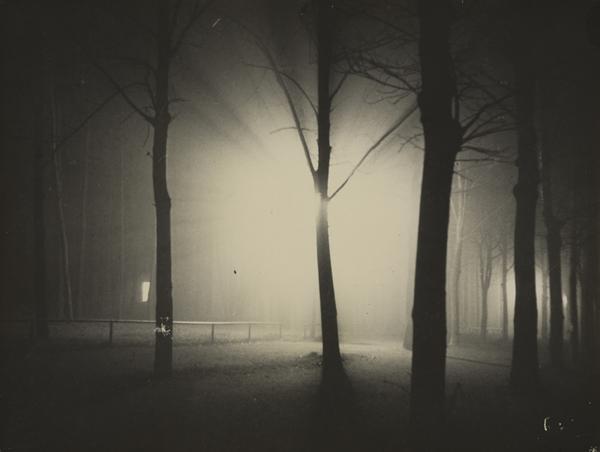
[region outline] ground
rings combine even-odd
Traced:
[[[99,342],[54,340],[31,347],[23,341],[3,340],[2,394],[3,416],[0,451],[291,451],[336,450],[405,451],[410,373],[410,354],[398,342],[343,343],[342,351],[352,391],[335,407],[324,407],[320,396],[320,343],[284,337],[248,343],[232,341],[215,343],[184,341],[174,347],[174,376],[169,380],[153,381],[151,377],[153,350],[151,343],[117,341],[112,347]],[[510,348],[496,344],[478,348],[468,345],[449,347],[447,365],[448,431],[431,433],[443,437],[448,450],[510,451],[587,450],[594,440],[589,426],[591,407],[586,408],[587,400],[578,390],[575,376],[569,376],[569,391],[562,385],[565,380],[544,372],[545,393],[518,398],[507,390]],[[576,426],[569,430],[551,429],[563,420]],[[544,420],[548,422],[551,432],[544,432]]]

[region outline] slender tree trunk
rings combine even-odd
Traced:
[[[84,288],[86,272],[87,230],[87,209],[89,186],[89,160],[90,132],[89,124],[85,129],[85,133],[83,155],[83,170],[81,214],[81,231],[79,255],[78,284],[78,296],[79,316],[84,315],[84,306],[86,305]]]
[[[418,9],[420,26],[419,50],[422,80],[422,89],[419,95],[419,104],[424,134],[425,149],[419,217],[413,314],[413,346],[410,401],[410,432],[412,445],[419,450],[430,450],[436,446],[444,419],[446,334],[446,268],[448,229],[451,188],[455,157],[460,148],[461,138],[460,124],[452,116],[452,100],[456,93],[456,84],[449,46],[451,21],[453,14],[451,3],[434,0],[420,0]]]
[[[569,271],[569,315],[571,326],[570,339],[573,362],[577,363],[579,359],[579,326],[578,303],[578,278],[577,278],[579,266],[579,252],[577,240],[577,232],[576,225],[574,222],[571,229],[571,241]]]
[[[455,236],[455,248],[454,255],[455,255],[453,267],[454,272],[453,277],[453,309],[451,341],[456,344],[460,343],[460,308],[461,304],[460,299],[460,280],[462,272],[462,259],[464,228],[464,218],[466,206],[466,192],[467,188],[461,176],[456,177],[458,193],[454,211],[455,213],[455,225],[456,229]]]
[[[32,334],[34,339],[45,339],[49,336],[47,309],[46,260],[45,209],[45,191],[44,168],[45,163],[44,140],[44,115],[45,79],[44,72],[45,66],[41,34],[40,32],[39,76],[34,78],[37,85],[32,88],[36,93],[34,109],[34,143],[33,176],[33,228],[34,266],[33,277],[34,293]]]
[[[163,377],[170,376],[172,372],[173,301],[172,296],[171,223],[171,202],[167,185],[167,141],[169,124],[171,119],[169,109],[168,89],[170,58],[170,40],[169,23],[170,13],[169,0],[159,0],[157,38],[158,50],[155,99],[156,109],[154,120],[153,152],[152,157],[152,173],[156,220],[156,321],[154,373],[156,377]]]
[[[119,220],[119,286],[117,318],[121,320],[123,307],[125,300],[125,195],[124,186],[125,182],[124,173],[124,150],[122,146],[119,151]]]
[[[453,298],[454,300],[453,307],[454,309],[452,333],[451,337],[454,344],[459,344],[460,342],[460,301],[460,280],[462,268],[462,236],[456,246],[455,252],[454,273],[454,279],[453,284],[454,294]]]
[[[491,240],[482,233],[481,237],[482,241],[480,244],[480,270],[481,303],[480,326],[480,337],[482,341],[487,340],[488,314],[488,296],[492,273],[493,257],[492,258],[493,247],[489,240]]]
[[[342,368],[342,363],[339,348],[339,340],[337,320],[337,312],[333,280],[329,241],[328,210],[328,205],[327,201],[331,152],[330,139],[330,114],[331,108],[330,89],[332,39],[332,8],[327,0],[319,0],[315,3],[317,10],[318,81],[318,167],[315,177],[316,192],[320,197],[320,204],[316,224],[317,254],[321,311],[322,344],[323,348],[323,367],[324,375]]]
[[[339,339],[337,321],[337,314],[333,281],[329,239],[328,222],[328,214],[327,201],[322,200],[320,209],[317,220],[316,232],[317,240],[317,257],[321,306],[321,322],[323,354],[323,369],[326,374],[330,371],[340,370],[342,364],[339,348]]]
[[[508,264],[508,247],[507,234],[503,233],[502,244],[502,251],[501,258],[502,256],[501,285],[502,307],[502,341],[508,341],[508,301],[507,286]]]
[[[405,311],[406,317],[403,342],[403,347],[407,350],[412,350],[413,332],[413,325],[411,315],[413,305],[414,295],[415,268],[416,260],[416,245],[413,249],[411,246],[417,242],[418,228],[418,221],[415,221],[411,226],[408,239],[409,247],[411,247],[407,253],[406,266],[407,270]],[[410,184],[411,190],[410,200],[414,200],[411,205],[414,211],[418,211],[418,206],[417,202],[419,189],[420,180],[418,172],[418,165],[416,163],[411,172],[411,180]]]
[[[480,321],[480,337],[482,341],[486,341],[487,339],[488,310],[488,287],[482,287],[482,293],[481,308],[482,306]]]
[[[563,363],[563,330],[564,318],[562,302],[561,245],[560,227],[554,224],[548,226],[547,242],[548,244],[548,257],[550,296],[550,334],[549,343],[551,364],[555,367],[561,367]]]
[[[543,214],[547,232],[546,236],[550,294],[550,336],[549,345],[551,366],[561,367],[563,363],[563,334],[564,317],[562,303],[562,286],[561,249],[562,245],[561,234],[561,224],[555,216],[551,174],[552,168],[552,154],[551,149],[546,142],[542,147],[541,153],[542,159],[542,196]]]
[[[516,114],[518,139],[518,156],[517,160],[518,178],[514,191],[516,206],[514,246],[515,302],[513,352],[510,376],[511,387],[516,391],[523,392],[536,388],[539,384],[537,338],[537,315],[535,277],[535,228],[539,178],[537,162],[535,129],[534,125],[535,91],[535,77],[533,65],[533,39],[532,26],[534,19],[532,0],[513,0],[511,5],[515,13],[515,34],[514,59]]]
[[[73,303],[70,267],[69,243],[65,218],[63,195],[62,162],[61,153],[56,144],[57,138],[57,112],[56,101],[52,86],[51,111],[51,117],[52,127],[51,138],[52,144],[51,149],[54,174],[55,191],[60,232],[60,246],[62,258],[61,262],[64,280],[63,285],[65,302],[60,314],[65,316],[69,320],[73,320]]]
[[[543,342],[548,341],[548,312],[549,298],[548,291],[549,285],[548,262],[542,252],[541,267],[541,275],[542,289],[540,305],[541,305],[541,327],[540,336]]]

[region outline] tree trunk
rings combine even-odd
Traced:
[[[590,204],[590,211],[586,216],[585,240],[582,240],[582,265],[581,296],[581,360],[583,369],[589,377],[593,375],[595,363],[595,342],[597,339],[595,320],[596,311],[598,308],[595,304],[599,298],[598,281],[599,267],[597,229],[597,213],[593,211],[598,208]],[[586,194],[593,203],[594,192]],[[586,190],[591,190],[594,185],[591,181],[587,186]]]
[[[482,341],[487,341],[487,334],[488,312],[488,287],[482,287],[481,313],[480,322],[480,337]]]
[[[561,249],[562,245],[561,236],[561,225],[554,214],[551,170],[552,172],[552,151],[546,142],[542,147],[541,153],[542,159],[542,193],[543,215],[547,232],[546,236],[550,294],[550,336],[549,345],[551,366],[561,367],[563,363],[563,331],[564,317],[562,303],[562,288]]]
[[[456,229],[455,234],[455,245],[453,269],[454,270],[453,279],[453,308],[452,325],[451,342],[457,345],[460,341],[460,279],[462,271],[462,259],[464,227],[464,218],[466,207],[466,192],[467,188],[462,177],[456,177],[458,193],[457,200],[455,204],[456,208],[453,208]]]
[[[328,210],[327,201],[323,199],[321,202],[317,220],[316,230],[317,244],[317,256],[319,283],[319,289],[321,304],[321,321],[323,356],[323,370],[325,374],[341,369],[342,364],[339,348],[339,341],[337,321],[337,313],[333,281],[329,239],[328,222]]]
[[[503,232],[502,245],[502,255],[501,285],[502,307],[502,341],[508,341],[508,301],[507,286],[508,264],[508,250],[507,235]]]
[[[152,159],[152,175],[155,207],[156,213],[156,319],[154,374],[157,378],[171,376],[172,370],[173,303],[172,296],[171,223],[171,202],[167,185],[167,145],[168,129],[170,121],[168,90],[170,55],[169,21],[170,15],[169,0],[159,0],[157,37],[158,51],[156,81],[156,110],[154,120],[153,150]]]
[[[81,316],[84,315],[84,307],[86,303],[84,299],[84,290],[86,270],[87,232],[87,209],[89,186],[89,156],[90,134],[90,128],[88,124],[85,129],[85,133],[83,155],[83,171],[82,191],[81,214],[81,231],[79,255],[78,284],[78,295],[77,293],[79,312],[77,313]]]
[[[535,228],[539,178],[537,162],[535,129],[534,125],[535,85],[535,77],[533,65],[533,38],[532,27],[534,20],[532,0],[513,0],[512,5],[515,12],[515,33],[514,60],[516,113],[518,140],[518,156],[517,160],[518,178],[514,190],[516,206],[514,242],[515,303],[514,324],[514,334],[510,383],[513,390],[520,392],[528,391],[538,387],[539,383],[537,339],[537,315],[535,277]]]
[[[541,305],[541,327],[540,336],[543,342],[548,341],[548,306],[549,302],[548,289],[549,285],[548,264],[548,259],[542,255],[541,264],[541,275],[542,289],[540,305]]]
[[[435,448],[444,419],[446,335],[446,266],[449,212],[452,180],[455,157],[460,148],[461,136],[460,124],[452,117],[452,100],[456,93],[456,85],[449,46],[451,20],[453,13],[451,3],[432,0],[421,0],[418,7],[420,26],[419,53],[421,66],[422,88],[418,98],[424,135],[425,149],[420,203],[413,312],[413,346],[410,401],[410,432],[412,445],[419,450]]]
[[[316,3],[317,23],[318,69],[318,168],[315,175],[315,183],[316,191],[320,198],[320,204],[316,223],[317,253],[321,315],[321,320],[323,355],[323,370],[325,375],[343,368],[339,348],[339,340],[337,320],[337,311],[333,281],[329,239],[328,220],[328,205],[327,201],[331,152],[330,139],[330,113],[331,109],[330,90],[332,39],[331,33],[332,23],[332,8],[327,0],[318,0]]]
[[[44,91],[45,81],[44,72],[45,66],[42,42],[40,42],[39,69],[38,77],[33,77],[37,85],[32,88],[36,92],[34,110],[34,136],[33,183],[33,230],[34,266],[33,277],[34,293],[32,335],[34,339],[45,339],[49,336],[48,326],[46,286],[46,259],[45,212],[44,149]],[[39,41],[42,41],[41,32]]]
[[[119,234],[119,270],[118,303],[117,318],[121,320],[123,307],[125,300],[125,191],[124,187],[125,183],[124,172],[124,149],[122,146],[119,151]]]
[[[579,357],[579,327],[578,304],[578,283],[577,278],[579,266],[579,252],[577,240],[577,232],[576,225],[574,222],[571,229],[571,241],[569,271],[569,315],[571,326],[570,338],[573,362],[577,364]]]
[[[551,365],[555,367],[561,367],[563,363],[563,328],[564,318],[562,302],[561,245],[560,227],[555,224],[551,224],[546,226],[548,227],[547,241],[548,247],[548,257],[550,296],[550,333],[549,344]],[[554,219],[551,223],[555,223]]]
[[[54,94],[54,87],[52,87],[51,106],[51,140],[52,144],[51,148],[56,200],[60,233],[60,243],[62,270],[64,278],[63,285],[60,285],[64,292],[65,303],[59,314],[64,316],[69,320],[73,320],[73,303],[71,277],[70,268],[69,243],[65,218],[63,196],[62,164],[61,153],[56,144],[57,140],[57,111],[56,100]]]
[[[493,257],[492,255],[494,247],[489,236],[482,231],[479,254],[479,261],[480,265],[479,269],[481,293],[480,333],[480,339],[484,342],[487,338],[488,308],[488,297],[493,267]]]

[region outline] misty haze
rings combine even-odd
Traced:
[[[3,37],[0,130],[2,211],[0,451],[600,451],[600,84],[600,5],[599,1],[455,0],[0,0]]]

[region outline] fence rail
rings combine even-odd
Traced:
[[[282,339],[282,324],[275,322],[243,321],[173,321],[173,325],[188,325],[211,326],[210,337],[210,342],[214,344],[216,335],[216,326],[247,326],[247,340],[249,343],[252,339],[252,326],[269,326],[278,327],[278,333],[279,339]],[[157,321],[151,320],[129,319],[75,319],[71,320],[65,319],[48,319],[49,324],[108,324],[108,345],[113,345],[114,327],[115,324],[150,324],[155,325]],[[29,319],[14,319],[12,320],[1,320],[0,323],[6,324],[17,323],[25,323],[29,324],[30,337],[33,336],[33,320]]]

